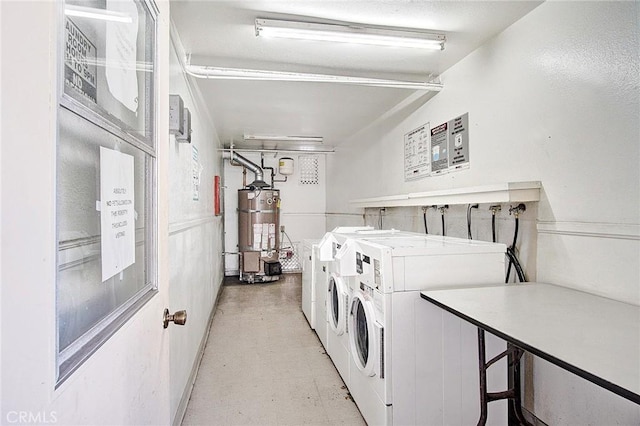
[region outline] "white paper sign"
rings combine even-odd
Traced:
[[[134,206],[134,160],[132,156],[102,147],[100,147],[100,182],[101,204],[101,242],[102,278],[103,282],[122,271],[135,262],[135,229]]]
[[[198,155],[198,151],[196,146],[192,146],[192,200],[199,200],[200,176],[201,178],[202,167],[199,162]]]
[[[429,122],[404,135],[404,161],[405,181],[414,180],[428,176],[430,169],[429,140]]]
[[[109,11],[118,12],[130,17],[132,22],[128,23],[120,22],[107,22],[105,60],[106,58],[106,77],[109,90],[113,96],[130,110],[137,113],[138,105],[137,54],[138,12],[136,5],[133,0],[109,0],[106,5]]]

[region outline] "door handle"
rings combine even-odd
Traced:
[[[184,325],[187,320],[187,314],[186,310],[182,310],[178,311],[171,315],[167,307],[164,311],[163,320],[163,328],[167,328],[170,321],[177,325]]]

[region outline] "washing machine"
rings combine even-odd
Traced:
[[[426,235],[420,237],[358,240],[355,250],[342,256],[343,270],[350,261],[357,273],[351,277],[352,293],[348,316],[350,359],[349,390],[367,423],[371,425],[410,425],[414,424],[443,425],[464,425],[477,423],[480,414],[477,349],[477,335],[473,326],[421,299],[420,291],[428,289],[492,284],[503,285],[505,245],[447,237]],[[490,392],[507,389],[506,360],[502,360],[488,371],[488,385]],[[496,401],[489,405],[489,424],[507,425],[507,401]],[[487,359],[506,350],[506,342],[492,336],[487,337]]]
[[[327,316],[327,302],[328,275],[327,262],[320,260],[318,249],[317,247],[314,252],[316,259],[314,271],[315,282],[314,283],[315,305],[315,314],[314,329],[321,343],[326,351],[327,343],[327,333],[328,329]]]
[[[318,244],[317,251],[315,290],[315,330],[321,342],[326,349],[326,340],[329,327],[328,322],[329,320],[327,308],[327,302],[329,294],[329,287],[331,276],[329,269],[331,268],[336,269],[333,265],[337,252],[348,239],[362,240],[363,239],[381,239],[422,237],[423,234],[401,231],[392,229],[386,230],[377,230],[369,226],[361,227],[337,227],[325,234]]]
[[[325,259],[333,259],[327,261],[328,274],[326,307],[327,329],[327,341],[325,348],[345,384],[349,387],[350,373],[350,351],[348,313],[353,286],[352,279],[357,274],[356,265],[352,260],[359,249],[358,242],[369,238],[386,240],[396,238],[422,238],[422,234],[417,234],[394,230],[375,230],[371,228],[337,228],[326,236],[320,244],[319,251],[325,253]]]
[[[348,310],[351,302],[352,286],[350,280],[356,273],[355,265],[350,260],[359,248],[358,243],[354,240],[347,239],[336,252],[334,260],[329,263],[329,273],[327,289],[327,341],[326,350],[345,384],[349,387],[350,350],[348,316]]]
[[[342,234],[351,234],[361,231],[372,231],[374,228],[367,226],[359,227],[338,227],[327,233],[323,237],[318,243],[315,252],[315,258],[314,271],[315,281],[313,285],[315,296],[315,321],[314,319],[315,330],[322,345],[327,351],[327,341],[329,328],[328,307],[327,302],[329,294],[329,285],[331,278],[331,274],[329,270],[337,252],[341,245],[346,239],[346,237],[341,237]]]
[[[315,325],[317,317],[316,312],[316,296],[315,285],[317,276],[316,269],[322,265],[317,265],[319,261],[317,256],[318,244],[320,240],[310,240],[308,239],[303,241],[302,260],[302,266],[301,303],[302,311],[311,328],[315,330]]]
[[[357,279],[353,290],[348,321],[351,332],[349,340],[350,350],[350,379],[355,380],[355,384],[350,383],[349,390],[367,423],[371,425],[388,425],[393,423],[392,400],[392,381],[387,379],[387,367],[384,361],[391,358],[390,350],[391,346],[387,344],[385,334],[387,321],[386,316],[391,313],[391,297]]]

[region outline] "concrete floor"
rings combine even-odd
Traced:
[[[366,425],[341,379],[314,332],[309,326],[301,310],[301,274],[285,274],[278,282],[266,284],[237,284],[237,280],[231,280],[223,287],[200,368],[182,425]]]

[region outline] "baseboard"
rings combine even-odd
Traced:
[[[218,290],[213,306],[210,313],[207,325],[198,350],[198,355],[195,360],[187,384],[185,388],[172,423],[173,426],[181,426],[195,382],[208,340],[208,338],[214,317],[223,287],[223,281],[221,281]]]

